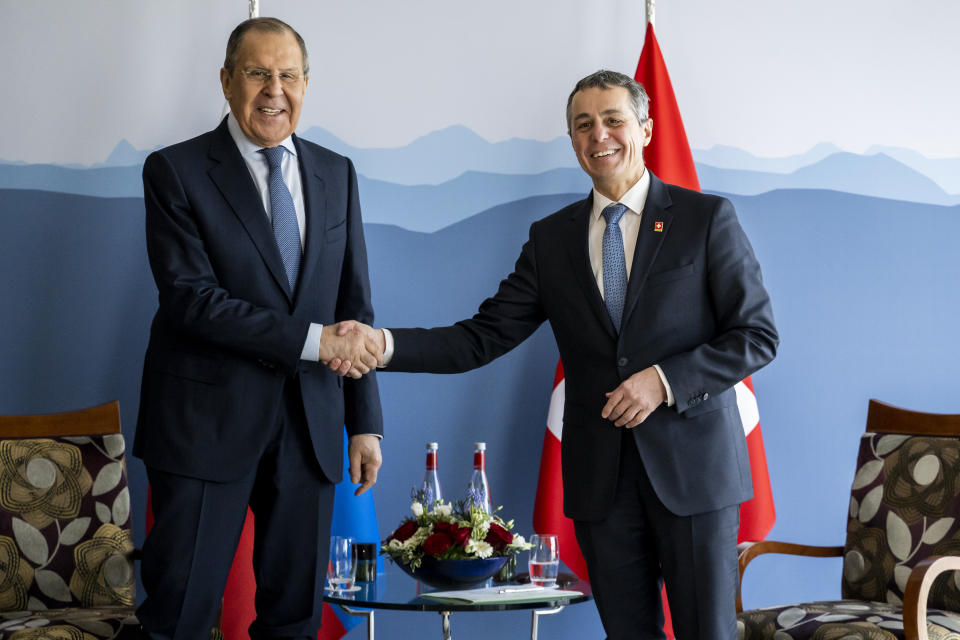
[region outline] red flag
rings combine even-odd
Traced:
[[[643,49],[634,78],[643,85],[651,99],[650,116],[653,120],[653,134],[651,142],[643,153],[646,166],[656,175],[666,182],[699,191],[699,184],[694,163],[670,80],[652,24],[648,24]],[[741,506],[739,540],[763,540],[775,522],[775,512],[759,421],[759,414],[750,377],[736,385],[737,401],[747,441],[755,497]]]
[[[643,85],[651,99],[649,114],[654,124],[652,141],[644,151],[645,165],[665,182],[700,191],[695,166],[666,66],[652,24],[648,23],[643,48],[634,78]],[[548,416],[534,511],[534,530],[540,533],[557,533],[560,537],[561,559],[578,577],[587,578],[586,566],[574,536],[572,521],[564,517],[562,511],[562,484],[560,458],[560,442],[562,438],[563,393],[564,387],[562,363],[558,364]],[[750,377],[736,385],[737,401],[747,441],[755,497],[741,506],[738,541],[764,539],[774,524],[775,514],[759,420],[759,415]],[[666,596],[664,592],[665,630],[668,638],[674,638]]]

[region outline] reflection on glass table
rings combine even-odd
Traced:
[[[376,582],[356,582],[351,593],[339,593],[328,590],[324,591],[324,601],[340,606],[347,614],[367,618],[367,640],[374,640],[374,613],[376,609],[434,612],[440,613],[444,640],[451,640],[450,617],[452,613],[465,612],[483,612],[517,610],[531,610],[531,640],[537,640],[539,617],[559,613],[565,606],[588,601],[592,598],[589,582],[577,580],[563,585],[558,589],[545,589],[529,592],[530,584],[488,582],[477,587],[494,587],[498,590],[517,590],[515,597],[538,598],[534,601],[529,600],[474,603],[434,599],[425,594],[441,591],[417,581],[407,575],[398,567],[387,561],[385,565],[385,573],[378,575]],[[577,591],[582,595],[564,594],[563,591]]]

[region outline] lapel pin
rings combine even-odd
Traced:
[[[654,231],[657,232],[662,232],[663,230],[663,222],[661,221],[656,221],[654,224]]]

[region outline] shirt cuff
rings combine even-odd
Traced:
[[[305,343],[300,358],[304,360],[315,362],[319,362],[319,349],[321,341],[323,325],[314,323],[310,323]]]
[[[674,396],[670,385],[662,369],[658,364],[654,364],[653,366],[658,374],[666,392],[666,403],[668,407],[672,407],[675,403]]]
[[[383,364],[380,368],[387,366],[392,358],[394,351],[394,340],[392,334],[389,330],[384,328],[379,330],[383,331],[385,346],[383,357]]]

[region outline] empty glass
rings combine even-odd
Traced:
[[[331,536],[330,540],[329,559],[327,573],[327,579],[331,589],[335,591],[348,591],[353,589],[356,574],[357,558],[354,537]]]
[[[552,534],[533,535],[530,540],[532,547],[529,551],[529,572],[532,585],[544,587],[551,587],[556,584],[559,562],[559,548],[557,536]]]

